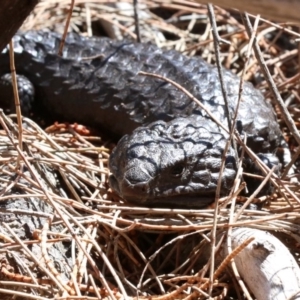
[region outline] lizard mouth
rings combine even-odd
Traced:
[[[149,207],[154,207],[175,208],[181,208],[186,209],[193,208],[197,209],[204,208],[214,202],[215,198],[215,194],[205,195],[198,194],[193,195],[189,194],[184,194],[180,195],[176,195],[172,196],[153,198],[147,198],[145,199],[137,197],[125,197],[125,200],[133,204],[141,205]]]
[[[190,193],[171,194],[159,197],[161,196],[152,196],[147,193],[139,192],[136,189],[134,193],[134,191],[130,189],[124,190],[121,191],[120,185],[118,181],[112,173],[109,178],[109,183],[111,188],[122,198],[127,202],[131,204],[135,204],[138,206],[154,207],[169,208],[185,208],[183,209],[196,208],[194,209],[204,208],[214,202],[215,198],[215,191],[211,191],[203,192],[205,191]]]
[[[119,184],[115,176],[111,174],[109,178],[109,183],[112,189],[127,202],[133,204],[140,206],[154,207],[177,208],[203,208],[214,202],[215,198],[215,193],[210,192],[208,193],[194,193],[196,194],[191,193],[171,195],[159,197],[148,197],[144,195],[143,197],[142,193],[134,194],[132,193],[125,195],[121,193]]]

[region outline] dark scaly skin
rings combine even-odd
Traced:
[[[236,174],[236,163],[234,151],[230,146],[226,154],[224,150],[228,135],[213,122],[202,116],[191,116],[186,118],[179,117],[169,122],[160,121],[154,122],[145,127],[138,128],[130,135],[125,135],[119,142],[110,157],[110,169],[112,173],[110,177],[110,185],[116,192],[129,202],[147,206],[180,207],[200,208],[206,206],[214,201],[221,167],[222,159],[225,159],[225,167],[222,173],[220,196],[227,195],[231,190]],[[276,166],[275,172],[278,173],[280,166],[278,159],[273,153],[257,153],[259,158],[270,168]],[[252,160],[246,157],[243,162],[244,170],[249,173],[262,175],[260,171]],[[257,188],[261,181],[246,177],[247,187],[250,195]],[[269,183],[264,188],[262,193],[267,194],[273,191]]]
[[[225,114],[224,103],[216,68],[208,64],[198,57],[189,58],[174,51],[164,51],[153,45],[114,41],[104,38],[84,38],[74,34],[69,35],[64,48],[63,58],[56,55],[61,37],[53,32],[29,32],[15,37],[15,56],[17,72],[26,76],[34,83],[37,96],[47,112],[63,120],[74,121],[93,126],[100,126],[109,130],[119,136],[132,133],[137,127],[159,120],[167,133],[157,133],[157,123],[150,125],[148,129],[140,128],[130,136],[124,137],[111,155],[110,166],[112,173],[110,181],[113,188],[128,201],[140,202],[148,204],[164,202],[171,206],[175,204],[201,207],[213,201],[222,153],[226,156],[228,161],[223,178],[221,194],[228,193],[235,175],[232,148],[226,154],[222,152],[227,136],[200,108],[183,93],[173,86],[158,79],[138,75],[139,71],[154,73],[170,78],[183,86],[197,98],[226,126],[227,122]],[[273,155],[281,142],[282,136],[272,109],[265,101],[260,92],[249,83],[245,83],[236,126],[242,135],[246,133],[249,146],[257,153],[272,153],[265,156],[271,165],[279,163]],[[239,77],[224,69],[224,79],[229,100],[230,113],[234,111],[238,95]],[[0,69],[4,73],[9,71],[8,54],[3,53],[0,58]],[[169,170],[182,165],[182,173],[178,168],[176,176],[170,176]],[[187,137],[182,137],[183,132]],[[137,164],[134,168],[133,161]],[[200,133],[202,129],[204,136]]]

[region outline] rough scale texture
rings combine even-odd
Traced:
[[[182,85],[204,104],[225,126],[227,125],[223,98],[216,68],[208,64],[198,57],[189,58],[175,51],[164,51],[151,44],[139,44],[126,41],[118,42],[103,38],[84,38],[74,34],[69,35],[64,48],[63,58],[56,55],[60,41],[59,35],[51,32],[30,32],[15,36],[15,55],[17,72],[29,78],[35,86],[36,95],[47,112],[62,120],[81,122],[88,125],[104,127],[119,136],[130,133],[139,126],[162,120],[145,128],[139,128],[130,136],[124,137],[114,151],[110,161],[110,167],[113,174],[110,181],[113,188],[127,200],[149,204],[155,203],[189,205],[203,206],[213,200],[219,172],[221,155],[227,156],[225,172],[222,176],[222,194],[228,193],[235,175],[235,163],[232,149],[227,153],[223,153],[226,135],[201,109],[182,92],[170,84],[150,77],[138,75],[139,70],[163,75]],[[241,135],[247,133],[248,143],[256,153],[272,153],[266,156],[271,165],[278,162],[273,155],[281,141],[281,133],[271,107],[265,101],[262,95],[250,83],[245,83],[238,115],[237,127]],[[230,113],[234,111],[238,95],[239,77],[224,69],[225,83],[229,101]],[[0,68],[3,73],[10,71],[7,51],[0,56]],[[173,119],[183,116],[186,118]]]

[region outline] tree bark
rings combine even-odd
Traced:
[[[208,1],[202,0],[195,0],[196,2],[201,3],[207,3],[207,2],[226,8],[235,8],[241,11],[245,11],[249,13],[255,14],[259,14],[263,17],[271,20],[287,22],[293,22],[300,23],[300,14],[299,16],[300,8],[300,0],[212,0]]]
[[[12,37],[20,27],[23,22],[33,9],[40,0],[5,0],[1,1],[0,12],[0,33],[1,31],[0,40],[0,53],[3,49],[9,42]]]

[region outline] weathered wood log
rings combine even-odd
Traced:
[[[234,249],[253,236],[256,239],[252,242],[234,258],[237,269],[251,291],[255,296],[257,300],[273,300],[300,299],[299,290],[300,292],[300,269],[296,261],[284,244],[274,236],[267,232],[251,228],[235,228],[232,233],[231,237],[232,241],[232,248]],[[222,254],[224,259],[227,253],[226,243],[224,243]]]
[[[22,24],[23,22],[33,9],[40,0],[4,0],[6,1],[1,1],[0,12],[0,30],[1,34],[0,39],[0,52],[7,45],[12,37],[16,32]]]
[[[196,2],[201,3],[205,3],[209,2],[216,5],[226,8],[235,8],[242,11],[254,14],[260,14],[262,17],[274,20],[286,22],[293,22],[300,23],[300,18],[299,14],[300,8],[300,1],[296,0],[234,0],[213,0],[209,1],[199,0],[195,0]]]

